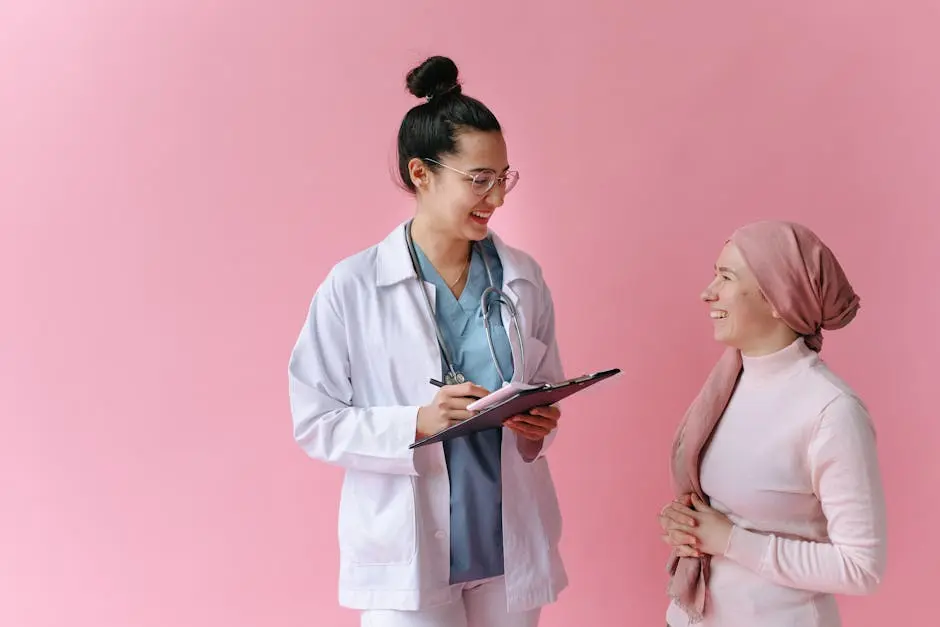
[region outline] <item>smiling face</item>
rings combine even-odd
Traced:
[[[796,339],[796,335],[779,317],[761,291],[756,278],[736,246],[729,242],[723,248],[715,265],[715,277],[701,295],[702,300],[707,303],[714,327],[714,336],[716,340],[738,349],[745,355],[756,355],[767,354],[783,348]]]
[[[409,165],[409,170],[417,191],[419,202],[419,211],[425,213],[433,229],[454,239],[476,241],[485,238],[488,232],[488,224],[496,209],[502,205],[506,191],[506,184],[501,180],[483,195],[476,193],[471,176],[487,170],[499,177],[503,176],[509,168],[506,145],[501,132],[466,130],[458,135],[454,151],[437,159],[442,165],[431,164],[419,159],[413,159]]]

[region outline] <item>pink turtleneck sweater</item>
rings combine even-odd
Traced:
[[[737,387],[702,459],[701,484],[713,507],[727,515],[735,525],[725,553],[712,559],[708,606],[702,627],[838,627],[842,624],[833,594],[867,594],[878,586],[885,566],[886,516],[873,426],[864,404],[800,338],[785,349],[767,356],[744,359],[744,368]],[[670,627],[688,627],[688,617],[674,604],[666,612]]]

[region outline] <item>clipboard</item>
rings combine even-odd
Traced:
[[[542,385],[519,391],[508,398],[491,406],[468,419],[455,424],[432,435],[410,444],[409,450],[435,443],[456,438],[487,429],[501,428],[504,422],[515,415],[523,414],[534,408],[552,405],[578,392],[621,373],[619,367],[581,376],[558,383]]]

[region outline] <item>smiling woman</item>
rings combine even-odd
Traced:
[[[412,108],[404,117],[398,133],[398,155],[399,173],[403,186],[418,197],[418,206],[413,226],[416,242],[429,254],[431,262],[442,276],[457,276],[453,290],[458,298],[468,260],[467,242],[485,239],[488,221],[518,180],[518,173],[510,169],[501,126],[493,113],[479,101],[462,93],[456,65],[448,58],[432,57],[410,72],[407,78],[408,89],[413,95],[427,99],[426,103]]]
[[[798,333],[781,321],[780,316],[763,293],[753,272],[745,261],[740,249],[732,242],[728,242],[722,249],[715,267],[715,277],[702,294],[702,299],[710,305],[710,316],[714,323],[714,336],[716,340],[740,350],[744,355],[758,356],[788,345],[796,340]]]
[[[664,541],[672,546],[669,621],[671,627],[740,625],[834,627],[842,624],[833,594],[868,594],[878,587],[885,567],[886,515],[874,430],[868,410],[856,393],[826,365],[819,355],[823,342],[822,331],[844,328],[856,317],[860,301],[834,255],[809,228],[791,223],[764,220],[739,228],[724,246],[715,267],[715,277],[701,294],[715,323],[715,338],[729,347],[689,409],[673,445],[673,474],[676,500],[660,511]]]
[[[529,255],[506,244],[489,230],[489,224],[520,176],[510,165],[499,121],[484,104],[462,93],[456,65],[448,58],[433,56],[407,74],[408,91],[426,101],[406,112],[398,133],[400,182],[416,197],[415,215],[378,244],[336,264],[316,293],[288,364],[295,439],[311,457],[346,468],[340,508],[340,604],[363,610],[362,623],[374,626],[535,627],[542,606],[555,600],[568,581],[559,554],[560,514],[545,454],[555,435],[560,413],[556,407],[543,407],[510,419],[505,426],[413,450],[407,445],[469,417],[468,403],[509,382],[546,383],[565,378],[555,337],[554,304],[539,265]],[[436,391],[428,382],[439,377],[449,383]],[[516,326],[511,341],[506,325]]]

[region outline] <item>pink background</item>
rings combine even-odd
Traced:
[[[847,626],[862,627],[930,620],[940,569],[934,545],[940,433],[928,363],[936,361],[940,232],[940,94],[937,2],[652,2],[510,3],[240,1],[8,0],[0,4],[0,414],[0,625],[7,627],[356,626],[356,614],[336,607],[336,524],[340,471],[307,460],[292,441],[286,375],[287,357],[313,291],[333,262],[378,240],[411,211],[411,201],[397,190],[391,177],[396,127],[413,100],[403,91],[403,73],[429,54],[449,54],[459,63],[467,91],[489,103],[506,127],[511,159],[524,178],[494,222],[498,232],[539,258],[555,292],[562,354],[571,373],[619,365],[626,376],[568,405],[563,432],[551,456],[565,517],[564,550],[573,585],[545,615],[544,625],[662,625],[665,549],[658,541],[655,514],[668,496],[666,458],[674,426],[719,352],[698,296],[725,235],[746,220],[776,216],[808,222],[837,251],[864,302],[856,324],[828,337],[824,356],[868,401],[878,426],[889,508],[890,564],[885,584],[875,597],[842,601]]]

